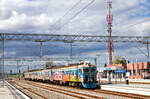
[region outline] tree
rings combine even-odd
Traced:
[[[107,67],[107,64],[104,64],[104,67]]]
[[[127,62],[128,61],[124,58],[120,56],[117,56],[116,56],[114,61],[113,59],[113,64],[126,64]]]

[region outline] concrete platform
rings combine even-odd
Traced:
[[[30,98],[14,87],[7,82],[5,80],[4,85],[3,87],[3,81],[0,81],[0,99],[30,99]]]
[[[137,82],[150,83],[150,79],[128,79],[130,83],[131,82]],[[125,79],[111,79],[111,81],[118,81],[125,82]],[[102,81],[108,81],[108,79],[104,78],[99,79]]]
[[[11,92],[10,91],[7,86],[1,87],[0,85],[0,97],[3,97],[3,99],[15,99]]]
[[[101,88],[107,90],[115,91],[128,93],[132,93],[137,94],[150,96],[150,89],[145,86],[145,88],[143,85],[143,87],[131,85],[119,84],[111,84],[107,85],[101,85]]]

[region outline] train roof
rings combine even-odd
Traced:
[[[91,67],[95,67],[97,66],[90,64],[92,63],[86,62],[82,62],[78,63],[72,64],[57,66],[52,66],[49,68],[38,69],[27,71],[30,72],[38,71],[52,69],[65,68],[67,67],[67,68],[71,67],[75,67],[80,65],[83,66],[81,65],[87,65]],[[85,66],[85,67],[86,67],[87,66]]]

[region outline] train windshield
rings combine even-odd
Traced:
[[[82,72],[88,73],[90,71],[88,70],[90,69],[86,68],[82,70],[84,71]]]
[[[91,70],[91,72],[97,72],[96,67],[92,67]]]
[[[84,73],[88,73],[97,72],[96,67],[92,67],[90,68],[84,68],[83,71]]]

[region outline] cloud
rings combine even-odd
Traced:
[[[60,18],[74,5],[79,1],[69,0],[41,0],[1,0],[0,3],[1,6],[0,11],[2,14],[0,17],[0,31],[26,32],[43,33],[55,33],[55,32],[59,34],[86,34],[103,35],[107,35],[106,14],[107,12],[106,1],[96,1],[67,24],[61,29],[59,31],[59,27],[61,27],[61,24],[65,23],[67,20],[81,9],[92,0],[82,0],[79,5],[70,11],[67,16],[64,17],[60,22],[55,25],[57,26],[51,26]],[[132,23],[136,23],[138,18],[140,21],[143,17],[139,18],[141,17],[136,16],[143,12],[148,13],[149,9],[146,5],[148,4],[148,0],[125,0],[127,1],[119,0],[114,0],[113,3],[113,13],[114,17],[113,24],[114,28],[113,32],[117,30],[116,27],[121,27]],[[124,35],[123,31],[127,29],[120,29],[118,33],[114,33],[114,35]],[[135,35],[139,35],[135,28],[134,30],[133,28],[133,32],[135,32]],[[136,17],[131,19],[130,17],[134,17],[132,16]],[[143,29],[145,29],[144,26]],[[128,32],[127,35],[129,35]],[[145,35],[144,32],[143,35]]]
[[[78,6],[73,9],[63,18],[62,17],[72,6],[76,4],[80,0],[74,1],[76,0],[0,0],[0,27],[0,32],[11,32],[16,33],[14,32],[35,33],[45,33],[70,34],[80,34],[85,35],[83,34],[98,35],[107,35],[107,30],[106,17],[107,13],[106,0],[97,0],[77,16],[70,21],[64,26],[60,30],[59,28],[86,5],[92,0],[83,0]],[[149,36],[150,26],[149,18],[150,14],[150,7],[149,9],[150,2],[147,0],[113,0],[113,6],[112,10],[113,14],[113,22],[112,35],[120,36],[125,35],[129,36],[134,35]],[[103,45],[91,44],[91,46],[88,42],[89,46],[86,50],[86,48],[74,49],[76,56],[77,54],[82,55],[90,55],[90,56],[94,55],[101,50],[100,53],[107,53],[106,45],[101,44]],[[69,47],[60,44],[61,47],[54,49],[50,52],[43,50],[45,51],[44,56],[49,55],[47,56],[53,55],[58,56],[69,55]],[[125,49],[121,43],[117,51],[113,55],[133,55],[138,53],[130,53],[135,50],[133,45],[127,44]],[[30,50],[26,51],[27,47],[25,46],[21,48],[16,47],[12,51],[16,51],[16,55],[27,57],[27,55],[34,55],[31,53],[29,53]],[[38,47],[33,46],[32,50],[37,52],[34,56],[39,56],[39,51]],[[6,51],[11,51],[10,46],[6,47]],[[62,19],[55,26],[55,24],[61,17]],[[21,51],[28,52],[27,54],[21,53]],[[11,42],[12,46],[16,44]],[[124,53],[121,53],[123,49]],[[11,54],[10,56],[15,56]],[[49,49],[53,47],[49,47]]]

